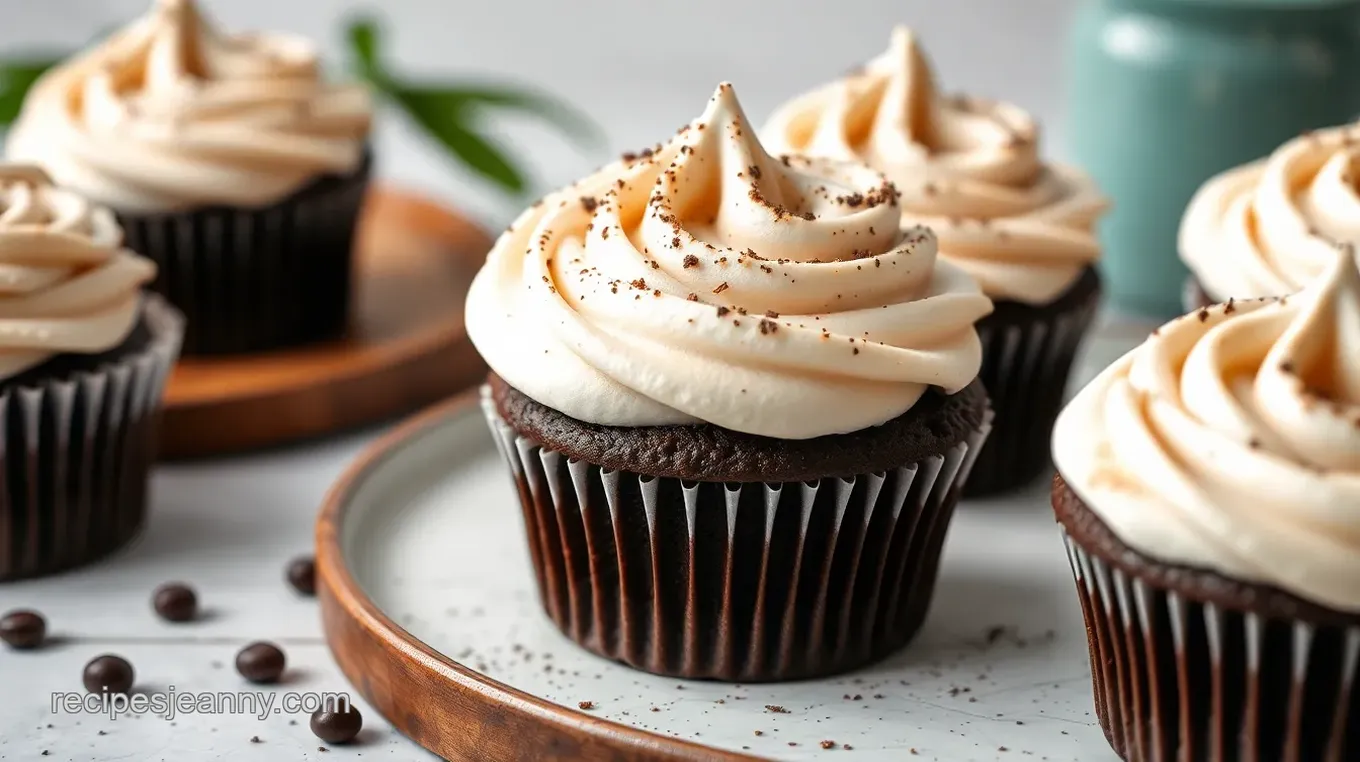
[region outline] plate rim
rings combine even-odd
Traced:
[[[327,646],[349,683],[395,728],[427,750],[451,760],[538,759],[544,754],[603,761],[609,760],[745,762],[761,758],[653,733],[556,704],[471,669],[419,640],[386,615],[363,591],[346,563],[341,542],[343,522],[357,490],[374,473],[431,430],[474,412],[480,404],[480,384],[405,420],[369,446],[347,466],[325,496],[316,524],[317,592]]]

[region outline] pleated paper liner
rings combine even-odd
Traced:
[[[143,320],[151,336],[146,346],[88,372],[80,372],[33,386],[12,386],[0,394],[0,422],[3,468],[0,472],[0,581],[48,575],[96,560],[126,544],[141,528],[146,510],[148,474],[155,457],[159,406],[167,375],[178,353],[183,327],[182,317],[157,295],[145,296]]]
[[[1065,399],[1065,390],[1077,353],[1096,316],[1100,295],[1099,279],[1094,268],[1089,268],[1072,288],[1054,304],[1037,308],[1013,302],[999,302],[995,313],[981,320],[977,327],[984,353],[980,376],[997,413],[992,432],[979,455],[964,496],[975,497],[995,494],[1029,484],[1051,468],[1049,438]]]
[[[1128,762],[1347,762],[1360,759],[1360,616],[1316,615],[1316,606],[1274,604],[1285,594],[1267,589],[1254,594],[1226,595],[1223,590],[1244,585],[1227,581],[1218,586],[1191,583],[1178,590],[1166,584],[1177,576],[1154,575],[1139,567],[1157,562],[1143,558],[1130,567],[1129,559],[1138,555],[1127,548],[1115,558],[1106,556],[1110,530],[1099,524],[1106,542],[1090,542],[1091,516],[1079,528],[1058,511],[1089,637],[1095,705],[1100,723],[1113,749]],[[1077,499],[1060,480],[1055,486],[1054,504]]]
[[[484,388],[483,409],[510,466],[521,502],[543,608],[565,635],[596,654],[660,675],[752,682],[801,679],[847,671],[886,656],[908,642],[921,626],[933,593],[944,538],[961,488],[990,426],[990,410],[980,428],[942,454],[883,473],[779,484],[695,482],[609,470],[567,457],[518,434],[504,421]]]
[[[183,351],[187,356],[259,352],[315,342],[340,336],[345,329],[352,288],[352,258],[356,228],[370,173],[371,161],[368,157],[351,175],[324,177],[276,204],[258,209],[215,207],[168,214],[119,214],[128,247],[157,262],[159,273],[152,287],[183,312],[187,321]]]

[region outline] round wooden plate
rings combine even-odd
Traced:
[[[315,437],[404,414],[480,382],[486,368],[467,339],[463,317],[466,290],[491,245],[490,237],[467,219],[417,195],[382,186],[372,192],[362,219],[356,255],[355,300],[350,334],[342,340],[293,350],[237,357],[183,358],[173,373],[166,392],[161,454],[169,459],[217,455],[251,450]]]
[[[336,663],[369,705],[415,742],[451,760],[745,760],[755,758],[799,762],[829,759],[938,759],[978,762],[1012,758],[1105,760],[1114,758],[1093,716],[1086,640],[1065,551],[1041,489],[973,510],[966,504],[955,517],[932,612],[916,643],[889,659],[853,674],[791,683],[737,685],[654,677],[594,656],[565,638],[542,612],[513,484],[473,393],[466,393],[408,422],[367,450],[334,487],[319,518],[317,560],[323,628]]]
[[[371,705],[403,733],[422,746],[448,760],[478,762],[497,760],[590,760],[596,762],[707,760],[725,762],[754,759],[647,732],[566,708],[500,682],[462,664],[411,636],[376,605],[353,575],[346,556],[343,523],[347,509],[375,472],[409,444],[456,417],[464,417],[479,401],[475,388],[417,416],[377,442],[344,474],[328,495],[317,525],[317,556],[318,594],[327,641],[342,671]]]

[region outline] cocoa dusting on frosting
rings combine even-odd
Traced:
[[[954,392],[975,378],[982,353],[974,323],[991,305],[964,273],[935,259],[935,238],[927,231],[901,229],[897,192],[882,175],[857,163],[805,158],[775,159],[757,141],[730,87],[718,89],[703,116],[647,157],[613,163],[529,212],[497,244],[472,286],[467,308],[469,334],[490,366],[521,392],[578,420],[606,425],[651,426],[705,423],[763,436],[803,440],[878,425],[911,408],[932,387]],[[860,355],[852,365],[820,337],[883,336],[883,343],[855,345]],[[547,275],[557,284],[560,294],[525,291],[514,286]],[[632,299],[581,297],[617,291],[617,283],[631,284]],[[607,195],[587,220],[576,199]],[[761,389],[761,406],[741,405],[742,389]],[[863,200],[855,208],[834,202],[835,197],[857,195]],[[570,193],[571,210],[556,210],[563,193]],[[726,305],[704,304],[699,294],[712,294]],[[538,240],[540,228],[557,231],[550,241]],[[838,264],[862,259],[862,269]]]
[[[1331,264],[1318,280],[1289,299],[1244,300],[1173,321],[1098,376],[1061,414],[1053,437],[1055,462],[1066,484],[1126,545],[1153,558],[1266,586],[1339,611],[1360,613],[1360,515],[1350,508],[1360,504],[1360,431],[1351,424],[1360,414],[1360,271],[1352,255],[1333,254]]]
[[[1014,105],[975,98],[945,96],[937,90],[930,65],[909,28],[895,29],[889,51],[867,64],[863,71],[798,97],[778,109],[765,130],[766,138],[780,151],[864,162],[911,191],[900,199],[902,218],[905,223],[931,225],[940,236],[940,255],[967,269],[993,298],[1037,306],[1051,303],[1067,291],[1100,252],[1093,225],[1108,204],[1089,179],[1075,170],[1045,164],[1038,155],[1037,126],[1031,116]],[[942,223],[965,218],[991,222],[982,228]],[[853,195],[843,197],[843,203],[854,204],[861,201]]]

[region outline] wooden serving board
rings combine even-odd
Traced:
[[[463,318],[466,290],[492,243],[488,234],[459,214],[409,192],[382,186],[371,192],[357,243],[355,293],[349,336],[333,342],[256,355],[181,359],[166,390],[161,457],[177,459],[242,452],[299,441],[402,415],[480,382],[486,369],[467,338]]]

